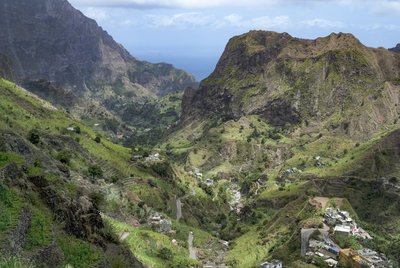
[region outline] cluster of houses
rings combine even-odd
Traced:
[[[351,267],[356,268],[392,268],[393,266],[391,262],[387,258],[384,254],[381,254],[369,249],[365,248],[359,250],[355,250],[348,248],[342,249],[333,243],[325,240],[326,241],[313,240],[313,239],[309,241],[309,252],[305,255],[310,256],[317,256],[323,260],[330,267],[337,267],[339,263],[342,265]]]
[[[329,237],[328,229],[324,230],[320,229],[321,235],[314,237],[308,241],[308,250],[306,255],[313,258],[318,257],[328,264],[329,267],[337,267],[339,264],[356,268],[391,268],[393,267],[392,263],[388,260],[384,254],[381,254],[367,248],[356,250],[350,248],[342,249]],[[350,217],[349,212],[328,207],[325,212],[324,217],[324,221],[333,231],[336,236],[353,236],[359,239],[373,239],[367,232],[357,225],[355,221]]]
[[[159,161],[161,160],[160,155],[159,153],[153,153],[155,154],[150,154],[147,158],[146,156],[144,160],[147,162],[154,162]]]
[[[162,215],[156,212],[149,218],[149,223],[150,225],[155,227],[158,228],[158,231],[164,233],[168,233],[172,232],[172,223],[170,220],[164,219]]]
[[[208,186],[213,186],[214,184],[214,180],[211,178],[204,179],[203,177],[203,173],[200,172],[200,169],[196,168],[195,167],[194,171],[189,172],[194,178],[200,182],[201,182],[207,185]]]
[[[340,208],[333,209],[335,208],[328,207],[325,212],[324,218],[324,222],[329,226],[334,228],[334,233],[338,235],[350,236],[354,236],[360,238],[364,240],[369,239],[373,239],[365,230],[358,226],[356,222],[350,217],[349,212],[338,209]]]
[[[309,244],[309,249],[307,253],[306,252],[306,256],[311,256],[311,257],[315,256],[321,258],[324,262],[328,264],[329,267],[336,267],[338,263],[338,258],[340,250],[340,248],[327,236],[321,236],[324,238],[320,240],[312,239],[310,239]]]
[[[339,255],[339,263],[356,268],[393,268],[393,265],[391,261],[387,259],[387,258],[384,254],[380,254],[370,249],[364,248],[365,249],[358,250],[348,249],[344,249],[340,250]]]

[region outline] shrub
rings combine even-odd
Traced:
[[[103,175],[103,171],[102,171],[101,167],[100,167],[96,165],[93,165],[89,167],[88,170],[89,175],[90,175],[93,177],[91,178],[100,177]]]
[[[56,159],[60,161],[61,163],[66,164],[68,165],[70,162],[72,156],[71,155],[70,151],[66,150],[63,150],[61,151],[57,154]]]
[[[160,249],[157,255],[160,258],[166,260],[172,260],[173,258],[173,254],[171,250],[168,248],[164,247]]]
[[[98,192],[91,192],[88,196],[92,202],[92,203],[96,205],[96,207],[100,207],[104,202],[104,195]]]
[[[75,127],[75,132],[78,134],[82,133],[81,132],[81,128],[78,126]]]
[[[173,171],[168,162],[157,162],[152,165],[151,168],[154,172],[161,176],[161,177],[172,178]]]
[[[36,145],[39,144],[40,140],[40,134],[38,130],[39,129],[31,129],[28,134],[28,139],[31,143]]]

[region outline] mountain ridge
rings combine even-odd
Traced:
[[[350,99],[367,101],[375,91],[381,87],[392,88],[394,94],[398,94],[397,80],[399,76],[400,57],[384,49],[367,48],[351,34],[334,33],[326,37],[311,40],[294,38],[286,33],[281,34],[273,32],[251,31],[251,32],[232,38],[228,43],[213,73],[207,78],[201,82],[198,90],[185,94],[182,106],[184,122],[203,115],[221,117],[226,119],[239,118],[243,115],[252,114],[262,115],[269,123],[277,126],[292,125],[297,125],[306,120],[324,121],[336,112],[335,107],[343,106],[344,111],[349,111],[353,109]],[[388,108],[386,118],[393,120],[399,115]],[[365,132],[359,128],[356,132]],[[377,119],[381,124],[383,119]]]
[[[396,47],[388,49],[391,51],[396,52],[400,52],[400,43],[396,45]]]
[[[6,0],[1,2],[0,35],[0,53],[5,54],[14,65],[14,72],[17,79],[22,80],[36,80],[43,79],[56,82],[79,95],[82,90],[96,91],[99,86],[121,83],[126,87],[135,87],[135,84],[144,86],[156,94],[163,95],[171,91],[181,90],[188,85],[195,85],[195,78],[181,70],[174,69],[172,65],[162,63],[158,64],[153,64],[135,59],[123,46],[115,42],[112,37],[93,20],[86,17],[65,0],[45,1],[34,0],[10,1]]]

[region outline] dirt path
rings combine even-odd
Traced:
[[[176,201],[176,210],[177,208],[176,215],[176,220],[178,220],[179,221],[182,216],[182,205],[181,198],[178,198]]]
[[[196,255],[196,251],[194,247],[193,246],[193,238],[194,240],[193,232],[190,232],[188,238],[189,257],[189,258],[193,259],[197,259]]]
[[[188,197],[196,195],[194,188],[192,188],[191,192],[181,197],[176,199],[176,219],[179,220],[182,216],[182,200],[188,198]]]
[[[321,206],[321,208],[325,208],[328,202],[329,202],[329,198],[325,197],[314,197],[313,200],[314,201],[320,204]]]
[[[123,232],[122,232],[119,238],[119,242],[120,240],[121,242],[125,240],[130,234],[130,232],[125,231]]]

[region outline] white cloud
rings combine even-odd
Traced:
[[[273,6],[296,5],[323,5],[329,2],[343,6],[367,9],[377,13],[392,13],[400,11],[400,0],[245,0],[247,1],[239,0],[69,0],[73,5],[79,7],[117,7],[143,9],[160,8],[179,8],[188,9],[211,8],[222,7],[226,8],[241,7],[249,7],[253,8]]]
[[[204,15],[200,13],[196,12],[190,12],[186,13],[180,13],[169,16],[167,15],[147,15],[148,24],[153,27],[162,27],[173,26],[183,28],[198,27],[207,26],[211,24],[214,19],[210,16]]]
[[[170,27],[187,28],[204,27],[223,28],[225,27],[247,29],[260,29],[279,28],[288,26],[290,24],[290,20],[288,16],[279,16],[271,18],[267,16],[251,18],[247,19],[237,14],[231,14],[221,18],[218,18],[214,15],[204,15],[203,13],[195,12],[189,12],[187,13],[180,13],[168,16],[169,15],[150,15],[146,16],[147,20],[148,20],[146,24],[155,27]]]
[[[318,18],[310,20],[302,21],[301,20],[301,24],[302,24],[309,27],[331,28],[341,28],[346,26],[346,24],[340,21],[333,21],[325,19]]]
[[[216,22],[217,27],[232,27],[241,28],[256,29],[254,28],[261,29],[274,28],[278,27],[279,28],[288,26],[290,24],[290,20],[288,16],[279,16],[271,18],[267,16],[258,17],[246,19],[241,16],[237,14],[231,14],[224,17]]]
[[[274,3],[279,0],[250,0],[246,1],[236,0],[70,0],[73,5],[80,6],[93,6],[116,7],[121,7],[144,8],[155,8],[159,7],[168,8],[205,8],[225,6],[245,6],[262,5]]]

